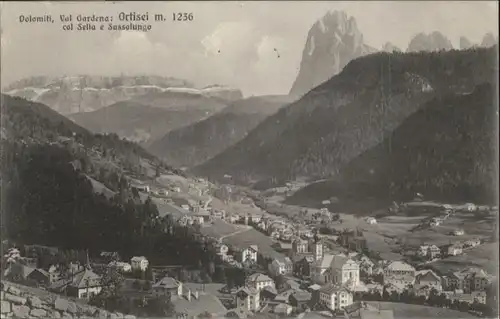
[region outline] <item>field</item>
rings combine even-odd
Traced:
[[[220,238],[224,236],[230,235],[243,229],[246,227],[242,225],[240,226],[227,223],[221,220],[215,219],[212,224],[204,226],[199,231],[205,236],[216,238]]]
[[[274,243],[271,238],[252,228],[242,232],[224,238],[222,242],[239,247],[245,247],[251,245],[257,245],[258,247],[259,253],[266,257],[277,258],[282,258],[285,256],[275,251],[272,247]]]
[[[394,315],[394,319],[419,318],[433,319],[442,318],[451,318],[455,319],[466,318],[477,318],[472,315],[467,313],[449,309],[442,308],[400,303],[382,302],[366,302],[369,304],[382,310],[393,310]]]

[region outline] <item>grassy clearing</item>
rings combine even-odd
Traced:
[[[236,232],[242,228],[232,224],[227,223],[221,220],[215,219],[212,224],[206,225],[208,226],[203,226],[200,230],[201,233],[206,236],[217,238],[235,233]]]
[[[271,238],[256,230],[252,228],[242,232],[224,238],[222,242],[239,247],[245,247],[251,245],[258,245],[258,249],[260,254],[267,257],[276,258],[283,258],[284,255],[275,251],[272,247],[274,243]]]

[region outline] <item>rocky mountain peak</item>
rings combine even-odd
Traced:
[[[329,11],[321,18],[313,24],[308,34],[302,57],[299,73],[291,89],[290,94],[297,95],[302,95],[340,72],[351,60],[361,56],[376,51],[363,43],[363,34],[358,29],[355,17],[349,17],[345,11]]]
[[[494,35],[491,33],[486,33],[483,38],[481,43],[481,47],[491,47],[495,45],[498,41],[498,39],[495,39]]]
[[[395,52],[393,51],[401,52],[401,49],[396,46],[390,42],[386,42],[382,47],[382,51],[387,52]]]
[[[460,49],[468,49],[472,47],[473,45],[471,41],[470,43],[470,40],[464,36],[461,36],[459,40]]]
[[[420,33],[415,36],[409,43],[407,51],[412,52],[428,51],[430,52],[434,51],[447,50],[452,50],[453,46],[450,40],[439,31],[435,31],[428,34],[424,33]]]

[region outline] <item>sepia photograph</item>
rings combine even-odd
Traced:
[[[498,1],[297,1],[144,1],[0,2],[1,57],[0,228],[1,319],[79,318],[122,319],[432,319],[498,318],[499,245],[498,226],[499,182]]]

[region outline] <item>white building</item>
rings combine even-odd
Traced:
[[[264,274],[260,273],[255,273],[247,277],[246,281],[246,285],[260,291],[261,290],[266,287],[270,287],[274,288],[275,284],[273,280],[268,276]]]
[[[145,256],[135,256],[131,258],[131,266],[132,270],[139,270],[145,272],[149,265],[149,263]]]
[[[346,289],[336,285],[330,283],[324,286],[319,290],[320,294],[319,298],[321,303],[329,309],[334,311],[342,309],[347,306],[351,305],[353,302],[353,295]]]
[[[313,281],[320,284],[333,283],[340,285],[346,285],[352,287],[359,285],[360,281],[360,269],[359,264],[350,258],[342,255],[335,255],[325,254],[322,259],[313,263],[311,267],[311,273]]]
[[[373,217],[367,217],[366,222],[369,224],[377,224],[377,220]]]
[[[447,254],[453,256],[459,255],[462,254],[463,250],[463,249],[461,244],[453,244],[455,245],[450,245],[447,250]]]

